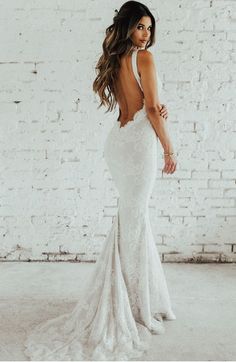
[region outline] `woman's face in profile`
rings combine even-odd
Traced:
[[[140,20],[130,38],[136,47],[145,48],[146,45],[151,36],[151,29],[152,25],[151,18],[148,16],[143,16]]]

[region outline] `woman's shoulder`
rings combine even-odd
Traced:
[[[152,56],[152,52],[151,51],[147,49],[141,49],[143,48],[139,49],[140,54],[151,54]]]
[[[148,68],[146,67],[154,67],[157,77],[160,90],[163,86],[163,85],[158,73],[154,56],[152,52],[146,49],[140,49],[138,53],[139,53],[139,57],[138,62],[141,70],[142,68],[144,71]]]
[[[154,63],[154,58],[153,53],[146,49],[139,49],[138,54],[138,60],[141,65],[142,67],[142,65],[146,66],[153,65]]]

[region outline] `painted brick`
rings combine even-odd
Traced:
[[[51,0],[47,5],[35,2],[33,6],[22,0],[2,3],[2,10],[0,40],[5,53],[0,62],[1,91],[0,96],[0,123],[1,131],[0,154],[1,173],[0,208],[0,261],[49,261],[94,262],[109,231],[117,210],[119,196],[103,157],[103,144],[118,114],[105,114],[105,109],[97,109],[98,103],[90,87],[95,77],[95,65],[101,53],[101,47],[105,27],[113,20],[114,4],[103,0],[97,3],[91,0],[84,2]],[[235,0],[204,0],[175,2],[158,0],[153,9],[162,9],[161,20],[157,25],[158,40],[153,49],[159,74],[163,84],[163,91],[160,97],[161,102],[166,104],[169,112],[168,127],[177,156],[177,171],[172,175],[162,174],[163,162],[161,145],[158,140],[157,174],[149,206],[150,216],[155,241],[163,262],[235,262],[236,174],[235,120],[236,109],[232,100],[236,79],[234,70],[236,29],[231,13]],[[78,34],[87,34],[83,39],[78,39]]]

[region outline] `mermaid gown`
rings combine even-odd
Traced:
[[[157,136],[150,123],[143,104],[143,108],[136,112],[132,120],[122,127],[119,121],[115,121],[106,139],[104,149],[104,157],[115,185],[119,193],[118,209],[93,270],[73,310],[67,313],[37,325],[27,336],[25,343],[25,354],[32,360],[129,360],[141,358],[150,346],[151,335],[165,333],[163,319],[172,320],[176,319],[172,309],[164,272],[154,240],[150,224],[148,204],[155,180],[157,163]],[[137,69],[137,56],[138,48],[132,52],[132,66],[134,75],[139,85],[142,89]]]

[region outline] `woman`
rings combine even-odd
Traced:
[[[99,94],[102,105],[108,105],[108,110],[112,110],[115,103],[119,103],[120,115],[109,133],[105,143],[104,156],[119,194],[119,208],[90,278],[73,311],[43,323],[35,328],[28,337],[26,344],[26,355],[35,360],[128,360],[141,357],[148,348],[151,335],[164,333],[163,318],[170,320],[176,319],[172,309],[165,278],[159,256],[153,238],[149,217],[148,203],[155,180],[157,157],[157,137],[159,138],[164,150],[165,167],[162,172],[173,173],[177,167],[171,142],[165,128],[166,109],[159,104],[155,67],[152,54],[146,49],[154,43],[155,31],[155,19],[147,7],[137,1],[127,1],[114,18],[114,22],[106,31],[106,37],[103,44],[103,54],[97,64],[98,74],[93,84],[93,90]]]

